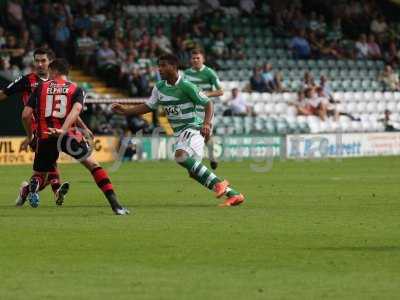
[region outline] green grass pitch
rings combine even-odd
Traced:
[[[389,157],[308,162],[276,161],[269,173],[256,173],[251,170],[249,162],[236,162],[222,163],[217,174],[229,179],[233,185],[248,197],[245,205],[233,208],[219,208],[211,193],[187,177],[185,171],[171,162],[127,163],[110,175],[116,190],[125,205],[134,213],[127,217],[114,216],[86,171],[80,165],[61,165],[62,177],[71,181],[71,191],[63,208],[55,207],[49,190],[42,192],[40,208],[34,209],[29,207],[17,208],[13,206],[18,185],[31,172],[28,166],[0,167],[0,299],[263,299],[398,299],[400,292],[400,157]]]

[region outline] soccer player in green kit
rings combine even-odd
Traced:
[[[191,50],[191,68],[185,70],[184,73],[185,79],[191,82],[197,86],[202,90],[207,97],[218,97],[223,95],[223,90],[220,84],[218,76],[214,70],[204,64],[204,54],[202,50],[198,48]],[[210,164],[211,168],[215,170],[218,166],[218,162],[214,156],[213,149],[213,142],[212,137],[207,141],[208,155],[210,160]],[[200,116],[204,116],[204,111],[203,107],[199,107],[198,110]]]
[[[220,179],[201,162],[203,153],[204,143],[211,135],[213,111],[213,103],[209,99],[197,86],[186,80],[179,75],[178,68],[179,62],[176,56],[168,54],[159,57],[159,70],[162,80],[156,84],[149,99],[143,104],[136,105],[132,107],[126,106],[119,104],[113,104],[112,109],[115,113],[126,116],[133,115],[139,115],[147,113],[160,106],[164,108],[177,140],[174,146],[176,162],[188,171],[191,177],[201,184],[214,191],[217,198],[225,196],[228,198],[219,206],[233,206],[241,204],[244,200],[244,196],[232,188],[227,180]],[[199,117],[197,110],[198,106],[204,107],[205,117]]]

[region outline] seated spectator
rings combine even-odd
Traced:
[[[8,81],[14,81],[20,74],[20,69],[15,65],[11,66],[8,60],[0,59],[0,77]]]
[[[239,6],[241,10],[244,14],[249,15],[251,16],[256,6],[253,0],[240,0]]]
[[[253,69],[253,74],[250,79],[250,85],[251,91],[260,92],[267,92],[268,90],[266,83],[261,74],[261,72],[260,68],[257,67]]]
[[[54,46],[55,54],[59,57],[65,58],[66,56],[66,51],[69,44],[70,35],[71,35],[70,31],[65,22],[65,21],[60,20],[55,23],[55,27],[53,31],[52,38],[54,42]]]
[[[228,52],[227,46],[224,40],[224,33],[221,31],[219,31],[216,36],[216,38],[212,46],[211,47],[212,53],[218,58],[223,58],[227,56],[227,50]]]
[[[359,37],[358,41],[355,44],[355,54],[356,58],[361,59],[367,59],[369,54],[369,49],[367,41],[367,38],[365,34],[361,34]]]
[[[101,44],[100,48],[98,49],[97,56],[97,62],[100,67],[106,66],[109,65],[116,65],[117,61],[116,58],[116,54],[114,50],[110,48],[109,42],[108,40],[104,40]]]
[[[317,17],[317,15],[315,11],[312,11],[309,18],[308,25],[308,29],[315,32],[316,31],[317,31],[319,27],[319,23]]]
[[[305,98],[305,95],[303,90],[301,90],[297,92],[297,98],[295,102],[290,105],[294,105],[297,111],[297,115],[302,115],[306,116],[313,115],[312,110],[310,106],[307,102]]]
[[[92,37],[88,36],[87,32],[84,28],[78,37],[77,36],[76,43],[76,54],[80,64],[85,68],[88,66],[90,56],[93,54],[97,47],[97,43]]]
[[[281,72],[275,72],[272,82],[270,82],[271,92],[276,93],[282,93],[287,91],[283,85],[283,76]]]
[[[230,55],[232,59],[242,60],[246,58],[245,49],[245,40],[244,36],[240,36],[237,38],[233,38],[229,48],[230,50]]]
[[[311,53],[311,49],[310,45],[308,41],[305,37],[305,30],[300,30],[297,35],[294,36],[291,41],[289,46],[293,53],[294,58],[301,59],[306,59],[310,58]]]
[[[164,35],[162,27],[158,26],[160,27],[157,27],[155,36],[153,38],[153,42],[162,52],[167,53],[172,53],[171,43],[169,39]]]
[[[394,72],[391,66],[390,65],[386,65],[383,72],[379,75],[379,78],[378,78],[382,85],[384,90],[387,91],[399,91],[400,89],[400,83],[398,74]]]
[[[251,115],[251,107],[247,105],[246,101],[243,97],[239,92],[238,88],[234,88],[231,92],[232,92],[232,96],[230,100],[230,108],[233,116],[247,116]]]
[[[303,84],[302,82],[303,88],[303,89],[307,89],[311,88],[312,90],[316,86],[314,78],[311,72],[307,71],[304,73],[303,80]]]
[[[396,42],[392,40],[391,40],[388,45],[388,49],[387,50],[384,54],[384,58],[388,65],[395,65],[399,63],[400,61],[400,51],[397,50]]]
[[[400,124],[397,124],[399,123],[393,121],[391,117],[392,113],[392,112],[386,109],[384,112],[384,118],[383,118],[378,121],[382,122],[385,128],[385,131],[391,132],[394,131],[400,131]]]
[[[12,35],[9,35],[6,39],[6,43],[3,47],[2,52],[8,53],[9,57],[9,61],[11,65],[17,65],[18,67],[22,67],[22,61],[25,50],[19,45],[18,45],[16,37]]]
[[[326,103],[323,102],[321,98],[317,97],[319,96],[315,94],[315,89],[313,88],[306,88],[304,92],[307,103],[312,115],[318,116],[322,121],[325,121],[327,117],[327,110]]]
[[[340,18],[336,18],[333,22],[330,29],[328,31],[327,35],[327,39],[330,41],[337,41],[342,39],[343,37],[342,27],[341,20]]]
[[[332,90],[328,82],[328,80],[326,76],[325,75],[321,75],[320,78],[319,87],[322,88],[324,94],[330,98],[333,98]]]
[[[271,81],[272,83],[274,79],[273,67],[272,69],[272,64],[268,63],[265,63],[262,68],[262,72],[261,74],[262,76],[268,87]]]
[[[321,107],[323,106],[325,107],[327,116],[333,116],[335,121],[338,121],[339,117],[339,111],[336,110],[336,104],[332,97],[332,99],[326,94],[324,93],[324,89],[321,87],[317,87],[316,90],[316,92],[318,100],[316,100],[316,102],[320,103]]]
[[[375,36],[372,34],[371,33],[368,37],[368,57],[372,59],[381,59],[382,57],[381,50],[379,46],[376,42],[375,40]]]
[[[325,35],[327,30],[327,24],[325,18],[326,17],[322,14],[320,14],[318,18],[319,27],[317,31],[319,35]]]
[[[374,18],[371,23],[370,25],[370,29],[372,33],[377,35],[379,36],[383,36],[386,34],[388,27],[388,26],[383,15],[379,14],[378,17]]]
[[[6,43],[5,32],[4,28],[0,26],[0,49],[3,48],[3,47]]]

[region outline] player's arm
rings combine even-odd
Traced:
[[[0,91],[0,101],[2,101],[8,98],[10,95],[25,91],[26,90],[30,88],[30,86],[29,82],[26,77],[18,77],[17,79],[8,85],[5,89],[1,90]]]
[[[27,104],[26,105],[23,110],[22,115],[21,117],[23,126],[27,136],[21,145],[21,149],[26,151],[28,148],[33,139],[32,121],[32,117],[33,111],[36,106],[38,98],[38,95],[36,91],[30,96],[30,97]]]
[[[201,130],[201,133],[204,137],[206,141],[210,138],[211,135],[212,121],[214,113],[213,101],[209,101],[205,106],[205,115],[203,123],[203,126]]]
[[[205,92],[206,96],[209,97],[218,97],[223,95],[224,93],[224,92],[219,79],[216,73],[212,71],[211,72],[211,81],[212,85],[217,89],[211,91]]]
[[[114,103],[111,108],[113,109],[111,110],[117,114],[126,116],[135,115],[140,115],[148,113],[152,111],[152,110],[148,105],[144,104],[139,104],[134,106],[130,106],[124,105],[118,103]]]
[[[3,90],[0,90],[0,101],[1,101],[5,100],[8,96],[5,94]]]
[[[112,110],[116,113],[122,115],[128,116],[133,115],[140,115],[148,113],[152,111],[157,108],[158,102],[158,91],[157,87],[153,87],[152,93],[149,99],[145,103],[133,106],[127,106],[116,103],[112,105]]]
[[[201,131],[201,133],[204,137],[206,141],[208,140],[211,134],[212,123],[214,112],[213,104],[204,92],[200,91],[198,87],[193,84],[187,84],[185,87],[185,91],[188,95],[194,104],[203,106],[205,109],[205,116],[203,121],[203,125]]]
[[[82,103],[78,102],[75,102],[63,125],[61,129],[62,133],[64,133],[66,132],[76,123],[83,108],[83,107]]]
[[[23,126],[25,130],[27,137],[28,142],[31,142],[33,138],[32,123],[32,118],[33,108],[27,105],[28,106],[25,106],[23,111],[22,114],[22,120]]]
[[[86,134],[92,139],[94,138],[94,134],[93,133],[89,128],[83,121],[79,116],[76,123],[79,128],[83,129]]]

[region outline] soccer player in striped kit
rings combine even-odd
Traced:
[[[92,156],[89,147],[84,139],[73,130],[83,106],[84,98],[84,91],[74,83],[67,80],[69,66],[64,59],[56,59],[49,65],[50,75],[50,80],[40,84],[30,97],[26,105],[22,114],[23,124],[27,135],[27,139],[22,146],[26,149],[33,138],[33,133],[31,124],[32,120],[32,114],[34,114],[37,124],[37,131],[38,139],[33,168],[34,172],[29,181],[29,185],[23,189],[28,194],[27,199],[32,207],[37,207],[39,204],[39,190],[45,186],[47,174],[55,165],[61,151],[78,160],[90,171],[97,185],[103,192],[115,214],[120,215],[124,215],[130,212],[121,206],[114,191],[113,186],[106,172]]]
[[[233,206],[241,204],[244,200],[244,196],[231,187],[228,181],[219,178],[202,163],[202,158],[204,150],[204,141],[207,141],[211,134],[213,110],[213,104],[210,100],[197,86],[181,77],[178,72],[178,68],[179,62],[176,56],[167,54],[159,57],[159,71],[163,80],[158,82],[153,89],[151,96],[146,103],[130,107],[119,104],[113,104],[112,108],[114,112],[123,115],[139,115],[147,113],[160,106],[164,108],[177,140],[174,146],[175,150],[175,160],[188,171],[191,177],[209,189],[214,191],[217,198],[225,196],[228,198],[219,206]],[[199,116],[197,106],[203,106],[205,112],[204,117]]]
[[[204,93],[208,97],[212,99],[213,98],[222,96],[224,92],[221,85],[219,78],[215,70],[209,67],[204,64],[205,60],[204,53],[200,48],[196,48],[191,51],[191,68],[186,69],[184,72],[184,78],[199,87]],[[218,163],[213,151],[214,151],[212,133],[206,144],[208,151],[208,155],[210,162],[210,167],[214,170],[218,167]],[[204,107],[197,107],[198,112],[199,116],[204,117]]]

